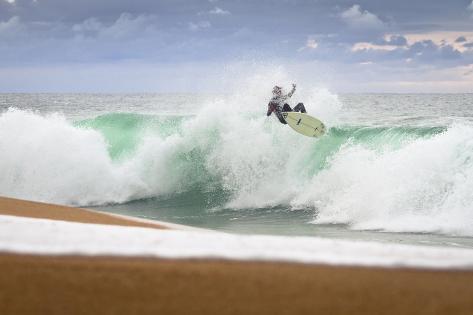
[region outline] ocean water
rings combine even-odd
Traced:
[[[0,94],[0,195],[70,205],[236,233],[314,236],[399,243],[473,247],[473,94],[372,94],[338,95],[317,87],[301,89],[293,96],[293,103],[304,102],[309,113],[326,122],[328,133],[320,139],[307,138],[282,125],[273,117],[265,117],[270,87],[263,84],[257,89],[243,89],[225,95],[187,94]]]

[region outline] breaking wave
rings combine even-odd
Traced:
[[[0,193],[7,196],[79,206],[99,205],[194,191],[225,197],[219,207],[236,209],[284,206],[291,210],[313,208],[315,223],[345,223],[356,229],[374,229],[394,231],[433,232],[467,235],[473,234],[473,127],[461,124],[429,127],[386,126],[382,127],[341,125],[336,121],[340,105],[336,96],[325,93],[313,94],[308,110],[328,124],[329,130],[327,135],[317,140],[301,136],[271,118],[266,118],[257,104],[258,96],[241,98],[237,107],[234,99],[218,99],[203,106],[201,111],[192,115],[148,115],[128,113],[111,113],[73,123],[60,114],[47,115],[12,108],[0,114]]]

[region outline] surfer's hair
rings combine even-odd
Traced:
[[[279,86],[274,86],[272,92],[274,94],[280,94],[282,92],[282,88]]]

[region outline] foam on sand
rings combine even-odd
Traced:
[[[24,218],[1,215],[0,220],[0,251],[17,253],[49,255],[70,255],[74,254],[85,255],[138,256],[181,259],[198,258],[210,258],[261,261],[277,261],[320,264],[399,267],[444,268],[473,268],[473,250],[415,246],[334,240],[305,237],[286,237],[253,235],[249,236],[212,232],[167,230],[158,230],[143,228],[110,226]]]

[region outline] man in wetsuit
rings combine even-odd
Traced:
[[[306,113],[306,110],[302,102],[298,104],[292,109],[286,102],[294,93],[296,89],[296,85],[294,83],[292,90],[287,95],[283,95],[281,87],[277,86],[274,87],[272,92],[273,96],[269,102],[268,107],[267,116],[270,116],[274,112],[277,117],[282,124],[287,124],[281,112],[290,112],[294,111],[304,113]]]

